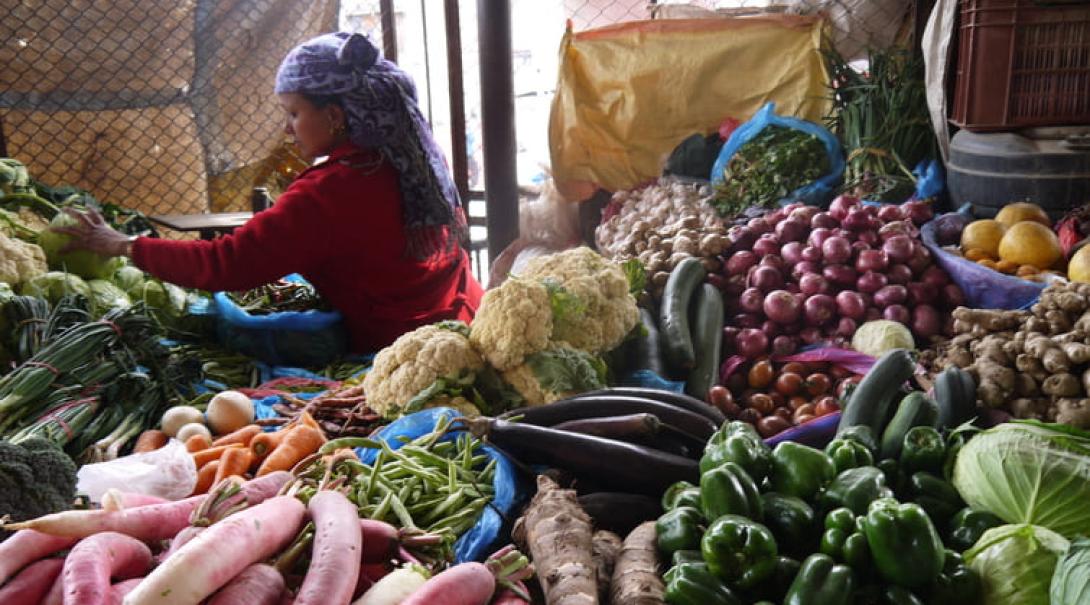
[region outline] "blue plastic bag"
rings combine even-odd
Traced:
[[[710,179],[713,184],[722,182],[724,170],[731,157],[746,143],[755,137],[767,126],[774,125],[799,130],[817,137],[824,145],[828,154],[830,168],[828,173],[811,183],[803,186],[793,192],[789,197],[789,201],[797,201],[812,205],[823,206],[831,200],[836,189],[842,180],[845,167],[844,155],[839,140],[825,128],[812,122],[791,117],[780,116],[775,113],[775,104],[769,101],[749,120],[734,130],[722,148],[713,166]]]
[[[488,556],[500,538],[505,525],[505,518],[513,513],[517,504],[525,498],[526,490],[514,465],[507,458],[486,444],[483,448],[484,453],[497,461],[493,483],[495,492],[491,506],[486,506],[476,524],[458,538],[454,546],[455,562],[479,561]],[[413,439],[431,432],[441,418],[454,418],[462,415],[459,411],[449,408],[430,408],[402,417],[380,430],[373,438],[388,443],[392,449],[397,449],[404,444],[398,437]],[[367,464],[373,464],[380,450],[360,448],[356,452],[361,461]],[[450,432],[439,441],[447,441],[455,439],[458,433]]]
[[[619,382],[621,386],[640,387],[683,393],[685,386],[685,381],[675,381],[667,380],[651,370],[639,370],[630,373],[621,379]]]
[[[964,292],[967,307],[986,309],[1021,309],[1033,304],[1037,300],[1047,284],[1029,281],[997,272],[958,255],[945,251],[938,245],[935,232],[936,222],[932,220],[921,227],[921,239],[932,255],[936,263],[949,274],[951,278]]]
[[[914,168],[913,173],[917,180],[913,199],[925,200],[938,198],[945,190],[946,186],[944,169],[942,163],[937,160],[923,160]]]

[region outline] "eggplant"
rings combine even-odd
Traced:
[[[596,530],[605,530],[614,532],[621,536],[626,536],[630,531],[643,522],[657,519],[663,513],[660,500],[645,495],[620,492],[595,492],[578,496],[579,504],[590,517]]]
[[[702,415],[657,400],[641,397],[604,394],[602,395],[588,395],[567,399],[544,405],[519,408],[502,414],[499,418],[506,419],[520,417],[520,422],[542,426],[552,426],[569,420],[618,416],[642,413],[653,414],[664,424],[689,434],[698,439],[707,441],[719,426]]]
[[[665,390],[641,387],[614,387],[581,394],[573,398],[589,396],[613,395],[639,397],[651,399],[676,406],[701,415],[714,423],[717,427],[722,425],[727,420],[723,413],[715,407],[688,394]]]

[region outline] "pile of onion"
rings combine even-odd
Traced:
[[[887,319],[906,324],[920,343],[928,343],[935,337],[951,333],[950,310],[964,302],[964,294],[934,262],[919,237],[918,226],[932,218],[930,206],[922,202],[880,206],[863,205],[858,198],[839,196],[827,211],[794,203],[730,229],[732,244],[719,279],[712,280],[724,291],[728,313],[725,343],[731,352],[753,359],[768,354],[790,354],[803,345],[824,341],[846,344],[860,324],[870,320]]]

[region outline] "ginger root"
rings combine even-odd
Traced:
[[[1022,419],[1030,419],[1045,420],[1048,412],[1050,401],[1047,399],[1020,398],[1010,401],[1009,410],[1014,417]]]
[[[1046,394],[1055,397],[1075,397],[1084,394],[1083,388],[1078,379],[1073,374],[1067,373],[1061,373],[1049,376],[1041,385],[1041,390]]]
[[[1061,345],[1061,348],[1072,363],[1077,365],[1090,362],[1090,345],[1080,342],[1068,342]]]
[[[1037,381],[1030,375],[1026,373],[1017,373],[1015,377],[1015,393],[1021,397],[1038,397],[1040,393],[1039,387]]]
[[[1079,428],[1090,428],[1090,399],[1061,398],[1056,401],[1054,406],[1055,416],[1054,421],[1060,423],[1070,425]]]

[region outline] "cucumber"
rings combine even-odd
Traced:
[[[954,428],[974,417],[976,413],[976,387],[971,375],[962,369],[951,366],[942,371],[935,379],[933,390],[933,395],[938,407],[938,422],[941,428]]]
[[[898,397],[902,385],[911,378],[915,370],[915,363],[906,349],[893,349],[878,359],[853,391],[842,411],[837,431],[838,435],[851,426],[865,425],[870,427],[874,436],[882,435],[884,426],[894,402]]]
[[[669,275],[662,298],[660,312],[660,326],[665,357],[674,370],[685,371],[694,367],[695,357],[689,323],[689,307],[694,293],[706,276],[706,271],[699,259],[691,257],[680,262]]]
[[[687,378],[685,389],[686,393],[700,400],[706,400],[709,389],[716,384],[720,362],[723,326],[725,316],[723,298],[718,288],[705,282],[697,292],[693,305],[692,337],[694,349],[695,363]]]
[[[651,311],[640,307],[640,319],[647,333],[644,337],[636,339],[633,355],[633,370],[648,370],[664,378],[669,378],[662,355],[662,349],[661,338],[655,317]]]
[[[939,406],[922,392],[913,392],[904,397],[901,401],[893,418],[886,427],[882,435],[879,455],[880,459],[895,459],[899,457],[904,441],[904,437],[910,429],[916,426],[935,426],[939,415]]]

